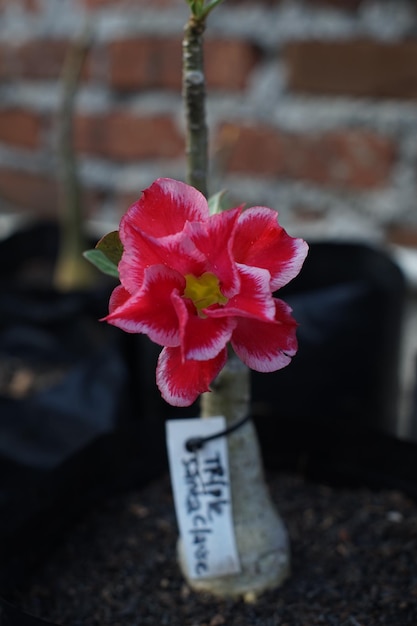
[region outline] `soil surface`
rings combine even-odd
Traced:
[[[178,569],[175,556],[177,529],[168,476],[156,481],[141,491],[122,494],[105,501],[78,522],[26,590],[21,590],[11,599],[27,612],[65,626],[312,626],[316,625],[343,626],[370,626],[376,624],[395,626],[416,626],[417,619],[417,504],[399,492],[338,488],[307,482],[300,476],[291,474],[268,474],[268,481],[272,495],[289,530],[292,548],[292,574],[281,588],[265,593],[254,603],[218,599],[192,592],[184,582]]]

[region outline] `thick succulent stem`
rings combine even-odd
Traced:
[[[191,16],[185,28],[183,43],[183,100],[185,108],[186,122],[186,149],[187,171],[187,183],[198,189],[207,197],[208,193],[207,185],[208,169],[208,147],[205,102],[205,82],[203,52],[203,38],[205,27],[205,20]]]
[[[233,575],[202,579],[190,579],[182,555],[181,540],[179,544],[179,553],[180,563],[184,574],[192,588],[223,597],[245,596],[252,599],[268,589],[277,587],[288,576],[290,564],[289,545],[286,529],[272,502],[265,482],[261,456],[255,429],[251,421],[249,421],[228,436],[229,465],[232,500],[233,524],[241,567],[241,572]],[[202,395],[201,402],[201,416],[208,419],[212,416],[225,415],[228,427],[250,413],[250,374],[248,368],[232,353],[226,365],[212,385],[213,391]]]

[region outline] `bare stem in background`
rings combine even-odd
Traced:
[[[91,37],[89,29],[85,28],[69,49],[65,60],[61,78],[62,86],[62,98],[58,118],[58,153],[60,168],[59,203],[60,240],[58,257],[54,277],[54,283],[56,288],[64,291],[87,288],[96,280],[96,275],[92,267],[82,256],[82,252],[88,247],[84,238],[82,197],[80,185],[77,173],[76,159],[73,146],[73,114],[75,97],[84,63],[91,44]]]
[[[199,18],[192,15],[186,25],[183,43],[183,99],[186,117],[186,149],[187,171],[187,182],[199,190],[207,197],[208,193],[208,134],[206,122],[205,101],[206,96],[203,54],[203,38],[205,27],[205,17]]]

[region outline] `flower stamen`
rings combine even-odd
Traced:
[[[214,304],[225,305],[229,300],[221,293],[219,279],[212,272],[205,272],[200,277],[196,277],[192,274],[185,275],[186,285],[184,292],[184,297],[191,299],[200,317],[205,317],[201,310],[205,309]]]

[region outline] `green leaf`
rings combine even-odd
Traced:
[[[227,192],[223,190],[211,196],[208,200],[209,211],[210,215],[213,215],[221,212],[225,210],[229,207],[224,198]]]
[[[120,240],[119,233],[118,231],[112,231],[101,238],[94,249],[84,252],[83,255],[86,259],[101,271],[106,274],[117,278],[119,277],[118,266],[123,253],[123,246]]]
[[[118,266],[114,263],[99,249],[95,248],[95,249],[85,251],[83,255],[85,258],[102,272],[113,277],[119,278]]]
[[[114,265],[118,266],[123,253],[123,246],[120,240],[119,233],[118,231],[112,231],[101,238],[97,244],[96,249],[100,250]]]
[[[211,11],[213,9],[223,1],[224,0],[212,0],[205,6],[204,11],[204,17],[206,17]]]
[[[214,7],[221,3],[224,0],[209,0],[206,5],[204,0],[186,0],[190,8],[192,13],[196,18],[201,19],[205,19]]]
[[[189,4],[191,11],[193,15],[198,16],[198,12],[199,4],[198,0],[187,0],[188,5]],[[201,0],[200,1],[201,3]]]

